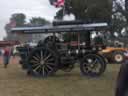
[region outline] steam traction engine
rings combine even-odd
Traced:
[[[14,28],[13,27],[12,32],[17,33],[19,32],[25,34],[42,34],[53,33],[53,35],[47,37],[43,40],[39,41],[38,45],[33,48],[32,48],[29,46],[23,47],[19,47],[18,50],[22,53],[21,56],[22,61],[21,59],[22,66],[24,66],[28,73],[33,75],[36,76],[47,77],[54,74],[56,72],[60,69],[66,72],[70,72],[74,67],[74,64],[80,64],[80,68],[81,72],[84,76],[99,76],[105,71],[106,67],[106,62],[104,57],[98,53],[101,50],[106,47],[103,45],[98,45],[92,44],[90,36],[92,31],[99,31],[108,29],[108,27],[107,23],[87,23],[79,21],[64,21],[62,22],[54,22],[52,26],[34,27],[26,27]],[[56,35],[56,33],[62,34],[60,33],[66,33],[66,32],[70,33],[73,32],[77,32],[77,40],[73,41],[71,36],[70,38],[71,39],[67,41],[65,40],[60,40]],[[85,41],[81,41],[81,35],[79,35],[80,32],[85,33],[83,32],[87,33],[86,35],[86,39]]]

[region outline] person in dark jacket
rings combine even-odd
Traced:
[[[115,96],[128,96],[128,62],[124,62],[126,63],[122,64],[119,72],[116,85],[116,89]]]

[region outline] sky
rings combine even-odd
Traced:
[[[39,16],[47,19],[48,20],[52,21],[54,16],[55,16],[55,14],[57,10],[56,7],[55,9],[53,5],[52,7],[49,3],[49,0],[0,0],[0,40],[4,39],[2,38],[6,36],[6,33],[4,29],[5,23],[6,25],[9,21],[9,17],[10,18],[12,14],[17,13],[23,13],[27,16],[27,20],[28,20],[32,17],[39,17]]]

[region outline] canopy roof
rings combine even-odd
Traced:
[[[84,32],[91,31],[104,30],[108,29],[109,26],[108,25],[106,22],[96,23],[92,23],[84,24],[86,23],[81,23],[77,22],[79,23],[74,23],[74,24],[71,22],[67,23],[69,22],[67,22],[63,24],[61,22],[57,24],[61,24],[59,25],[53,25],[55,24],[48,26],[33,27],[19,27],[13,28],[12,27],[11,32],[16,33],[31,34],[35,34],[50,33],[54,33],[69,32]]]

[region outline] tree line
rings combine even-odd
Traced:
[[[11,28],[16,27],[24,27],[37,26],[41,26],[46,25],[52,23],[50,21],[45,19],[46,18],[38,17],[33,17],[28,20],[28,21],[27,23],[26,16],[24,13],[15,13],[13,14],[12,14],[9,20],[9,24],[8,22],[5,26],[5,28],[7,36],[3,39],[8,40],[18,40],[19,38],[19,36],[11,33],[11,31],[10,33]]]

